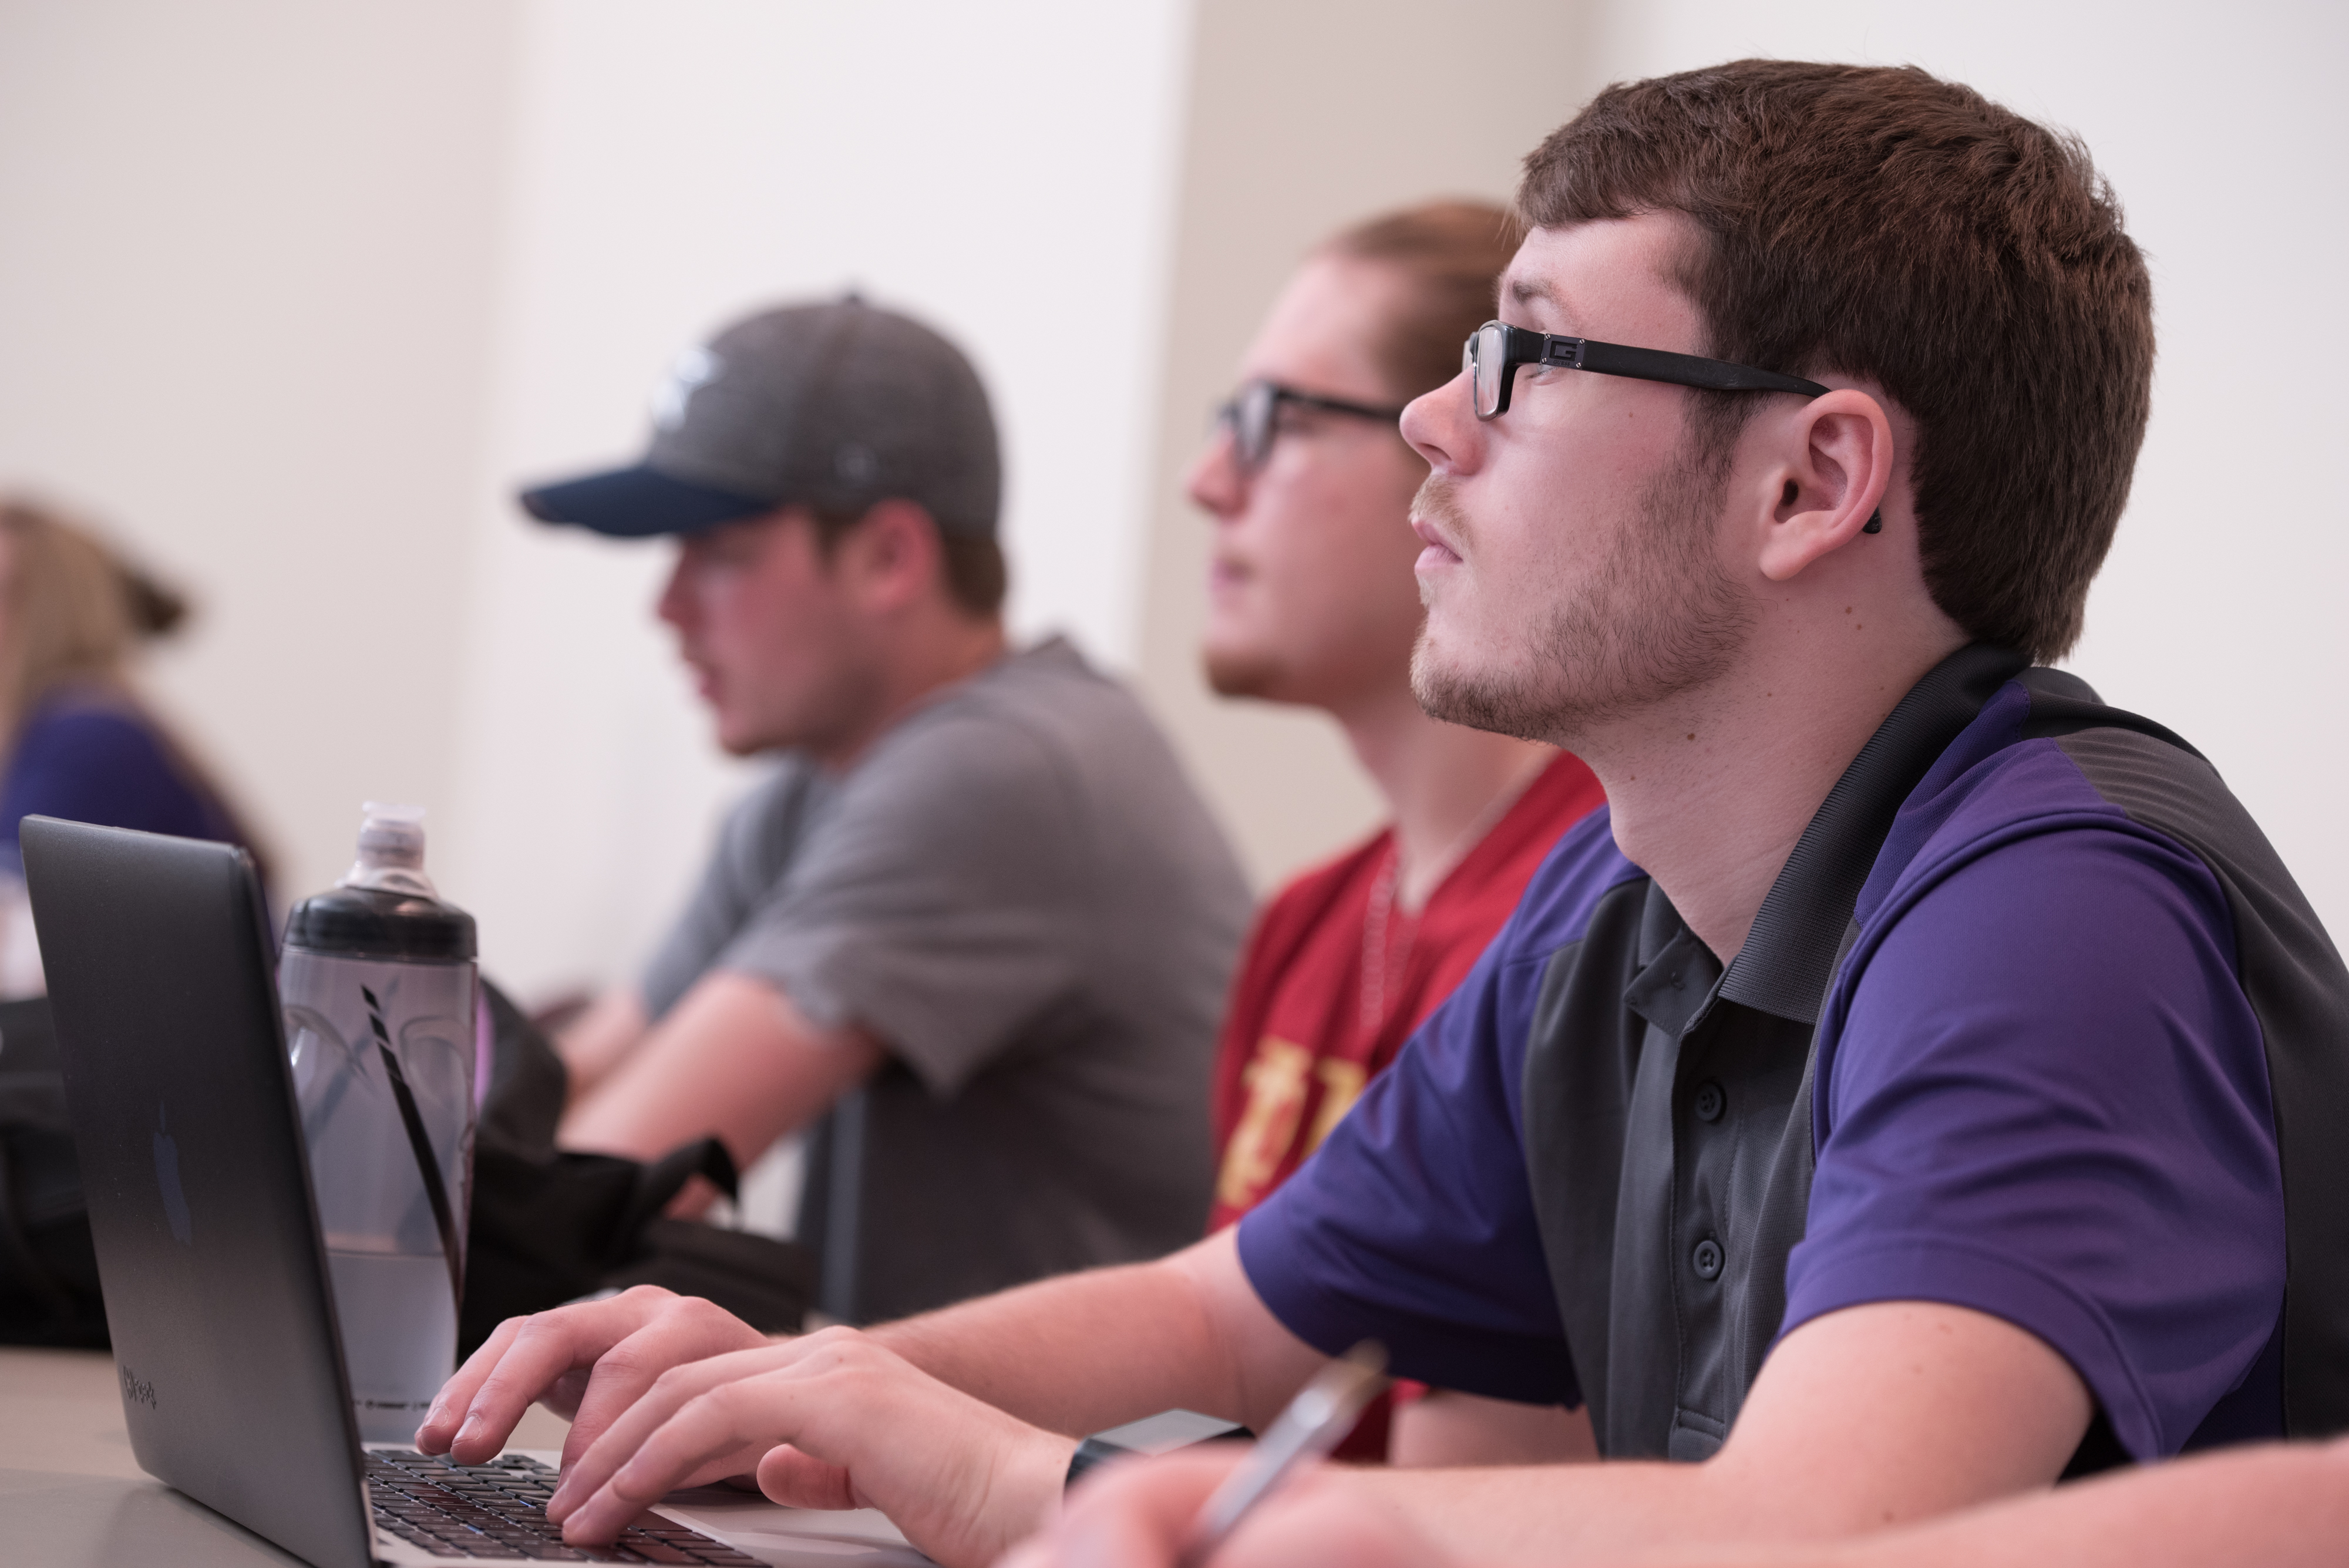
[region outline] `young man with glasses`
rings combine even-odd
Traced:
[[[2106,707],[2077,680],[2032,665],[2070,647],[2124,504],[2150,402],[2153,337],[2147,268],[2080,146],[1920,70],[1751,61],[1609,89],[1531,157],[1517,203],[1533,228],[1503,280],[1500,334],[1402,424],[1433,469],[1414,512],[1428,615],[1414,684],[1433,712],[1571,746],[1609,786],[1609,813],[1567,835],[1478,968],[1297,1175],[1230,1231],[1158,1263],[1053,1282],[880,1331],[763,1346],[705,1312],[646,1294],[512,1325],[460,1374],[421,1436],[479,1458],[532,1397],[590,1366],[561,1511],[587,1538],[680,1477],[747,1472],[792,1501],[874,1500],[944,1561],[978,1562],[1050,1516],[1073,1435],[1174,1405],[1262,1423],[1330,1355],[1375,1336],[1402,1374],[1521,1400],[1587,1399],[1608,1465],[1344,1474],[1330,1484],[1381,1494],[1463,1560],[1509,1562],[1857,1535],[2044,1487],[2058,1477],[2247,1438],[2349,1428],[2349,1152],[2332,1130],[2349,1107],[2349,972],[2265,839],[2207,764],[2160,725]],[[1593,341],[1795,377],[1826,389],[1713,390],[1651,376]],[[1143,1538],[1180,1533],[1197,1498],[1137,1481],[1123,1516]]]
[[[1410,656],[1423,617],[1410,566],[1420,545],[1408,523],[1412,496],[1428,471],[1394,430],[1403,404],[1454,377],[1462,337],[1490,312],[1494,284],[1515,247],[1514,225],[1497,206],[1452,201],[1385,215],[1352,227],[1317,248],[1290,280],[1242,360],[1242,380],[1189,476],[1189,493],[1215,526],[1203,662],[1218,693],[1319,708],[1339,724],[1392,815],[1368,840],[1297,877],[1268,898],[1244,950],[1219,1044],[1214,1103],[1218,1174],[1210,1227],[1232,1224],[1296,1169],[1486,947],[1558,836],[1604,802],[1595,778],[1570,753],[1429,718],[1410,692]],[[1344,1452],[1406,1463],[1588,1454],[1588,1418],[1578,1411],[1407,1388],[1397,1406],[1376,1406]]]

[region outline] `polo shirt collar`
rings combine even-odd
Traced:
[[[1649,1023],[1677,1038],[1710,1006],[1723,974],[1719,960],[1681,919],[1660,887],[1651,881],[1646,894],[1638,953],[1639,970],[1624,992],[1625,1004]]]
[[[1814,1025],[1845,943],[1857,898],[1899,809],[1938,759],[2002,686],[2030,666],[2021,653],[1979,643],[1961,648],[1934,667],[1912,688],[1861,749],[1813,816],[1762,904],[1745,943],[1722,978],[1717,995],[1802,1024]]]

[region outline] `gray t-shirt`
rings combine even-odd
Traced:
[[[730,815],[701,886],[645,976],[645,1003],[658,1018],[704,973],[719,969],[770,981],[819,1025],[863,1024],[892,1054],[863,1095],[853,1317],[877,1322],[1071,1269],[1157,1256],[1199,1235],[1211,1186],[1207,1091],[1215,1033],[1251,901],[1237,862],[1162,735],[1130,694],[1055,639],[946,690],[890,729],[844,776],[792,754]],[[843,1212],[816,1180],[802,1220]]]

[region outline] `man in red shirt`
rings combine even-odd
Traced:
[[[1518,237],[1500,208],[1444,202],[1379,218],[1342,233],[1308,256],[1243,358],[1240,385],[1189,480],[1189,493],[1216,525],[1203,659],[1217,692],[1319,708],[1335,718],[1388,805],[1392,820],[1368,840],[1281,888],[1265,906],[1245,949],[1219,1044],[1214,1099],[1218,1170],[1210,1228],[1233,1222],[1293,1171],[1477,960],[1559,834],[1604,802],[1599,784],[1578,759],[1551,748],[1429,719],[1410,691],[1409,663],[1423,616],[1411,566],[1421,547],[1407,517],[1426,468],[1394,429],[1402,405],[1457,374],[1460,344],[1493,312],[1494,283]],[[1399,1463],[1463,1463],[1568,1457],[1591,1451],[1587,1418],[1577,1413],[1441,1393],[1402,1407],[1388,1450]],[[1370,1421],[1347,1451],[1364,1458],[1380,1452],[1382,1422]]]

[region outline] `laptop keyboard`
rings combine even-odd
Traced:
[[[559,1479],[555,1469],[523,1455],[506,1455],[486,1465],[462,1466],[418,1453],[369,1450],[366,1457],[373,1521],[378,1529],[420,1548],[452,1557],[533,1561],[679,1563],[759,1567],[759,1560],[648,1511],[607,1547],[568,1546],[543,1511]]]

